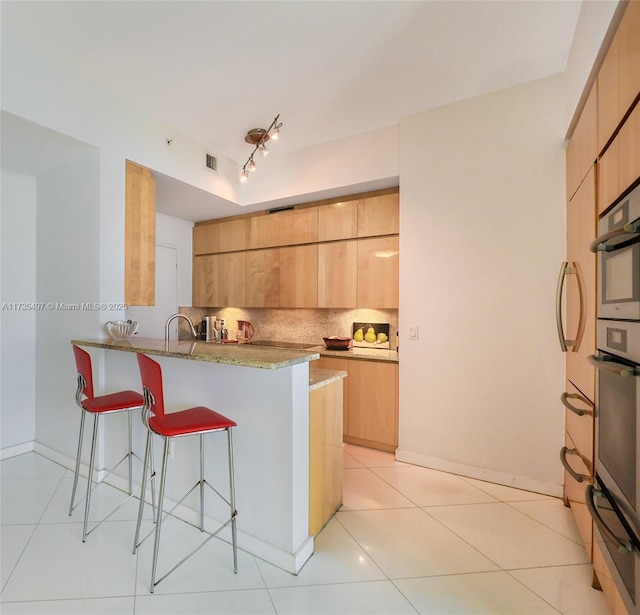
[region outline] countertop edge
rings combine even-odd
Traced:
[[[331,370],[316,368],[310,368],[309,373],[309,378],[310,382],[309,387],[310,392],[323,387],[334,382],[341,380],[347,376],[347,372],[338,370]]]

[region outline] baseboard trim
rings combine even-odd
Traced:
[[[485,469],[449,461],[397,448],[396,453],[396,460],[465,477],[550,496],[562,498],[563,494],[563,486],[517,475]]]
[[[29,441],[31,442],[27,442],[7,447],[0,450],[0,460],[3,460],[29,452],[32,452],[34,449],[34,441]]]

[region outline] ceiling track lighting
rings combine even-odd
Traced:
[[[248,180],[250,172],[254,171],[256,167],[254,156],[259,150],[264,157],[269,153],[265,143],[270,140],[277,141],[280,136],[280,129],[283,124],[279,121],[279,113],[274,119],[268,129],[256,128],[248,131],[244,139],[248,143],[255,146],[253,151],[242,168],[242,173],[239,180],[244,183]]]

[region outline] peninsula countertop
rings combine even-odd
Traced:
[[[171,340],[167,342],[162,339],[133,336],[126,340],[116,340],[112,338],[80,339],[72,339],[71,343],[79,346],[92,347],[153,355],[186,359],[246,367],[269,369],[280,369],[300,363],[309,362],[318,359],[320,355],[317,351],[297,350],[232,343],[227,344],[207,342],[196,340],[191,341]]]

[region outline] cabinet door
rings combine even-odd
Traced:
[[[375,236],[399,233],[399,193],[393,193],[362,199],[358,201],[358,237],[364,237]]]
[[[383,450],[394,451],[397,446],[398,401],[397,386],[397,375],[398,365],[381,362],[352,360],[349,365],[349,413],[347,439],[353,442],[367,444]]]
[[[617,33],[618,43],[619,78],[619,112],[621,117],[626,113],[640,91],[640,2],[633,1],[628,3]]]
[[[280,307],[296,308],[316,308],[318,301],[318,244],[280,248]]]
[[[572,138],[567,147],[566,181],[567,187],[567,201],[571,198],[595,161],[600,150],[597,137],[598,123],[596,86],[591,90],[574,131]]]
[[[595,183],[593,168],[585,179],[567,207],[567,260],[576,273],[568,275],[566,283],[567,312],[566,337],[573,339],[577,336],[579,330],[583,331],[579,347],[571,347],[566,354],[567,377],[583,394],[593,401],[595,397],[595,373],[586,358],[595,351],[596,293],[596,256],[589,251],[589,244],[596,235]]]
[[[598,194],[597,201],[598,213],[602,213],[616,200],[620,193],[619,170],[619,157],[620,141],[617,137],[610,145],[598,161]]]
[[[238,251],[246,249],[246,218],[229,220],[218,223],[219,229],[219,242],[220,252]]]
[[[358,200],[354,200],[319,206],[318,209],[318,240],[322,242],[327,241],[349,239],[357,237],[357,224]]]
[[[318,308],[355,308],[357,299],[357,240],[320,244],[318,248]]]
[[[331,370],[349,372],[349,366],[351,361],[347,359],[341,359],[330,357],[321,357],[321,358],[310,363],[310,368],[326,369]],[[349,401],[349,379],[348,375],[343,381],[343,434],[348,434]]]
[[[619,142],[619,183],[620,193],[624,192],[631,185],[640,177],[640,103],[635,108],[622,127],[617,138]]]
[[[199,226],[194,226],[193,231],[193,253],[196,255],[216,253],[220,251],[219,238],[219,223],[213,223]]]
[[[246,252],[246,307],[279,307],[280,264],[279,247],[261,250],[254,250]]]
[[[597,119],[598,125],[598,150],[601,151],[613,134],[621,118],[619,113],[618,96],[618,85],[619,81],[618,66],[618,38],[616,35],[613,40],[600,68],[597,79],[598,103]]]
[[[279,246],[279,213],[272,214],[257,215],[247,218],[246,224],[247,240],[246,245],[247,249],[264,248]]]
[[[193,276],[192,301],[194,307],[214,307],[219,305],[218,294],[219,266],[219,256],[214,254],[208,255],[195,256],[193,262]]]
[[[155,306],[155,273],[156,185],[149,169],[126,160],[125,177],[125,285],[124,293],[125,303],[131,306]]]
[[[318,242],[318,207],[307,207],[305,208],[279,212],[280,224],[280,245],[283,246]]]
[[[218,255],[219,263],[219,283],[218,294],[219,301],[218,305],[211,307],[244,307],[246,298],[245,291],[245,282],[246,252],[232,252]]]
[[[398,270],[399,258],[399,241],[398,236],[358,239],[358,271],[357,294],[357,307],[368,308],[398,308],[398,294],[399,274]]]

